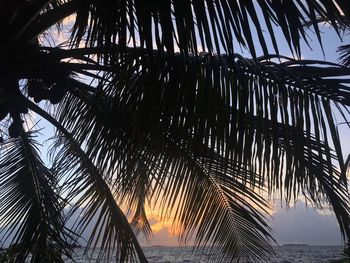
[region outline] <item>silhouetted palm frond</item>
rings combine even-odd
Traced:
[[[124,201],[132,203],[144,198],[144,193],[136,190],[146,187],[155,201],[161,204],[165,214],[175,209],[177,213],[178,228],[183,230],[185,239],[195,233],[199,244],[222,244],[224,249],[222,256],[231,251],[237,257],[249,254],[254,259],[263,258],[267,250],[268,229],[258,209],[251,206],[251,202],[266,210],[265,200],[255,195],[248,187],[268,188],[269,193],[280,192],[288,202],[303,194],[315,204],[320,207],[330,204],[336,212],[343,234],[349,234],[349,206],[347,202],[347,183],[345,179],[345,167],[338,135],[330,106],[331,101],[347,105],[349,98],[345,79],[336,77],[349,74],[348,70],[335,65],[316,61],[300,61],[288,60],[280,64],[267,60],[252,61],[236,56],[219,58],[210,56],[194,57],[186,61],[181,56],[167,57],[153,52],[151,57],[135,56],[130,52],[133,61],[110,69],[110,73],[95,90],[87,89],[76,82],[69,88],[75,93],[65,97],[57,109],[58,119],[85,148],[86,153],[106,175],[105,180],[110,181]],[[213,225],[219,217],[224,227],[241,220],[240,227],[231,231],[232,238],[228,238],[229,232]],[[260,232],[251,242],[238,241],[237,236],[255,236],[249,229]],[[336,151],[331,150],[328,145],[331,137]],[[333,166],[334,162],[339,162],[340,172]],[[118,78],[113,78],[114,70],[119,73]],[[253,211],[246,215],[243,208]],[[134,53],[141,54],[143,50],[137,49]]]
[[[82,234],[90,225],[92,228],[87,244],[87,248],[93,247],[93,251],[100,246],[99,258],[108,260],[114,255],[117,261],[122,262],[139,259],[142,263],[147,261],[124,213],[117,204],[114,196],[105,180],[105,177],[89,158],[70,134],[57,122],[50,115],[35,107],[32,109],[37,109],[39,113],[58,128],[60,135],[54,148],[59,149],[54,164],[53,169],[59,178],[65,178],[62,186],[67,202],[74,204],[67,215],[68,219],[78,211],[78,217],[73,227],[74,233]]]
[[[0,222],[3,227],[2,232],[3,240],[16,245],[16,254],[12,255],[13,262],[23,261],[31,254],[31,262],[39,262],[50,261],[61,262],[62,253],[71,258],[71,252],[69,247],[67,247],[68,242],[72,237],[64,225],[64,218],[63,209],[60,198],[57,193],[54,179],[52,173],[44,165],[39,156],[34,139],[34,134],[29,134],[23,132],[19,138],[10,141],[2,145],[0,164],[0,174],[1,196],[0,200],[1,211]]]
[[[80,234],[84,232],[89,225],[92,225],[92,231],[88,240],[87,247],[95,248],[100,247],[100,258],[110,259],[114,254],[117,261],[123,262],[132,260],[135,261],[138,257],[142,263],[147,261],[137,241],[126,217],[123,212],[116,203],[115,198],[104,178],[99,171],[81,150],[77,149],[77,145],[71,145],[71,142],[66,142],[65,145],[60,145],[62,148],[58,155],[59,159],[55,167],[56,171],[62,176],[69,176],[64,185],[65,191],[68,195],[67,200],[74,201],[74,205],[68,217],[74,214],[74,212],[79,211],[79,216],[74,225],[73,230]]]
[[[347,67],[350,67],[350,45],[345,45],[340,47],[339,47],[338,51],[340,54],[340,59],[342,64]]]
[[[154,48],[172,53],[176,49],[185,54],[196,54],[200,51],[204,51],[231,54],[240,45],[247,47],[254,56],[257,48],[257,39],[265,55],[278,52],[277,38],[275,24],[279,25],[283,35],[290,48],[300,55],[300,38],[307,42],[307,31],[304,27],[305,21],[312,21],[312,25],[319,39],[321,38],[318,23],[318,19],[326,18],[336,30],[343,19],[342,13],[349,14],[349,7],[342,1],[319,1],[315,0],[299,1],[211,1],[173,1],[169,0],[156,2],[138,1],[113,1],[109,0],[99,1],[90,1],[80,1],[74,26],[74,41],[78,44],[83,37],[91,45],[95,44],[105,47],[117,42],[122,46],[131,45],[145,47],[149,50]],[[273,44],[274,52],[269,49],[269,41]],[[267,28],[265,33],[263,28]]]

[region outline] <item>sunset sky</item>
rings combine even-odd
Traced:
[[[315,211],[311,207],[307,208],[303,202],[299,202],[288,210],[284,207],[282,208],[276,201],[275,210],[270,223],[275,239],[280,245],[288,243],[305,243],[311,245],[341,245],[342,243],[341,237],[338,225],[335,217],[325,213]],[[179,244],[176,234],[176,230],[172,228],[172,223],[170,219],[164,222],[159,222],[155,211],[151,212],[152,211],[147,211],[150,215],[150,222],[154,235],[154,237],[149,245],[144,238],[140,238],[142,246],[154,245],[171,246],[178,246]],[[186,245],[192,245],[191,241]]]

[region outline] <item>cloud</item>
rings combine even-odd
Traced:
[[[142,246],[146,246],[150,245],[155,246],[161,245],[162,246],[176,246],[180,245],[179,241],[179,237],[182,232],[181,228],[175,223],[174,225],[174,213],[167,216],[161,216],[159,209],[152,209],[146,205],[146,213],[153,233],[153,237],[150,241],[148,244],[141,233],[139,240]],[[189,245],[193,244],[193,242],[189,242]]]
[[[287,209],[276,204],[273,211],[273,218],[270,222],[270,225],[273,231],[273,235],[278,243],[280,245],[288,243],[305,243],[311,245],[342,245],[342,241],[339,227],[336,218],[327,211],[317,211],[312,208],[306,208],[305,203],[300,201]],[[174,230],[170,221],[161,222],[154,217],[150,221],[154,234],[154,236],[149,245],[142,239],[140,239],[142,245],[179,246],[177,231]],[[193,241],[189,241],[187,245],[193,245]]]
[[[273,216],[274,220],[271,222],[271,226],[274,232],[274,236],[279,244],[292,243],[305,243],[311,245],[341,245],[342,241],[339,227],[335,216],[329,215],[329,213],[319,212],[311,208],[307,208],[303,202],[298,202],[295,206],[288,210],[286,208],[276,207],[276,211]]]
[[[141,246],[149,246],[147,245],[155,246],[179,246],[178,236],[173,235],[169,232],[169,228],[165,227],[161,229],[158,232],[154,233],[154,237],[149,244],[143,239],[145,238],[140,238],[139,240],[141,244]]]

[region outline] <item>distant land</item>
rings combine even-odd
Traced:
[[[303,246],[301,247],[310,246],[308,244],[304,244],[292,243],[289,243],[281,245],[284,247],[291,246],[297,247],[296,246],[298,247]]]

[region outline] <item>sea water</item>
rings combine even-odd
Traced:
[[[283,246],[275,248],[275,257],[271,257],[270,263],[311,263],[334,262],[338,259],[342,258],[343,247],[339,246]],[[210,262],[214,263],[219,261],[214,260],[211,254],[206,254],[196,255],[191,247],[144,247],[144,251],[150,263],[189,263]],[[75,250],[76,254],[74,257],[75,261],[80,263],[93,262],[91,263],[97,262],[98,255],[98,251],[94,252],[91,260],[86,259],[83,248],[78,248]],[[109,261],[101,261],[104,262],[114,262],[113,258]],[[65,262],[72,262],[68,260]]]

